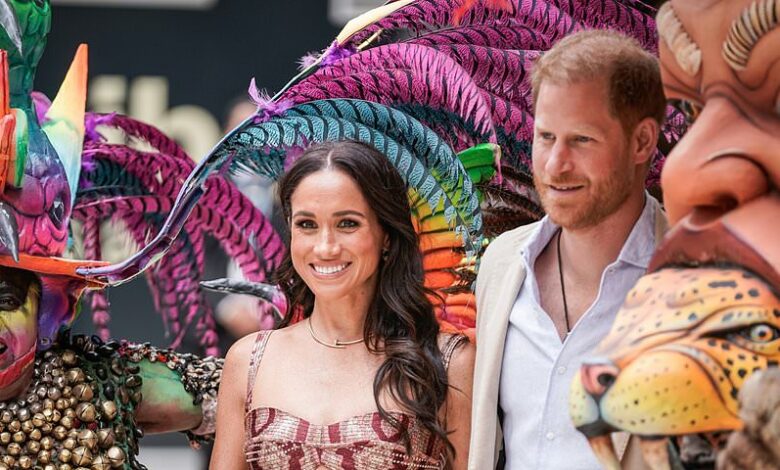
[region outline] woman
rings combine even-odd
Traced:
[[[336,469],[433,468],[467,468],[474,348],[461,336],[441,335],[423,284],[423,267],[403,180],[384,156],[368,145],[353,142],[319,144],[307,150],[280,181],[279,192],[284,214],[290,228],[290,250],[279,277],[288,300],[288,312],[278,330],[250,335],[237,342],[228,353],[219,394],[217,436],[211,462],[214,469],[252,468],[257,469],[318,468]],[[292,316],[302,313],[304,320],[291,325]]]

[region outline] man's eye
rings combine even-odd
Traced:
[[[555,140],[555,136],[551,133],[547,132],[542,132],[540,133],[539,134],[539,138],[542,140],[551,141]]]
[[[587,136],[576,136],[574,139],[575,142],[580,143],[588,143],[593,141],[593,139]]]

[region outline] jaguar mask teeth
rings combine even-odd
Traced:
[[[588,438],[588,441],[591,448],[604,469],[609,470],[621,470],[620,462],[618,458],[611,438],[609,434],[607,434]]]

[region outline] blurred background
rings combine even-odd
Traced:
[[[53,18],[47,48],[39,66],[35,88],[51,97],[55,95],[79,44],[89,44],[89,84],[88,108],[94,111],[123,113],[157,126],[182,144],[194,159],[202,158],[224,133],[231,109],[235,108],[233,125],[254,107],[245,105],[249,82],[254,77],[259,88],[272,94],[297,73],[297,60],[308,52],[324,49],[347,20],[384,2],[380,0],[310,0],[278,1],[242,0],[52,0]],[[154,310],[145,279],[109,291],[112,315],[110,327],[114,336],[165,346],[171,341],[164,334],[161,320]],[[148,436],[143,439],[140,460],[151,470],[173,468],[198,469],[207,467],[208,450],[190,451],[183,435]],[[258,206],[267,211],[272,208],[268,183],[249,180],[239,182]],[[208,278],[225,277],[229,263],[216,244],[212,242],[207,268]],[[85,307],[73,330],[78,333],[93,333],[90,312]],[[122,237],[114,237],[114,256],[121,256]],[[223,354],[230,343],[230,334],[222,333]],[[216,304],[221,298],[215,295],[211,300]]]

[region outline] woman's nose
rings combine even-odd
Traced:
[[[340,244],[334,235],[330,230],[323,230],[318,237],[317,242],[314,248],[316,255],[326,259],[336,257],[340,252],[341,248]]]

